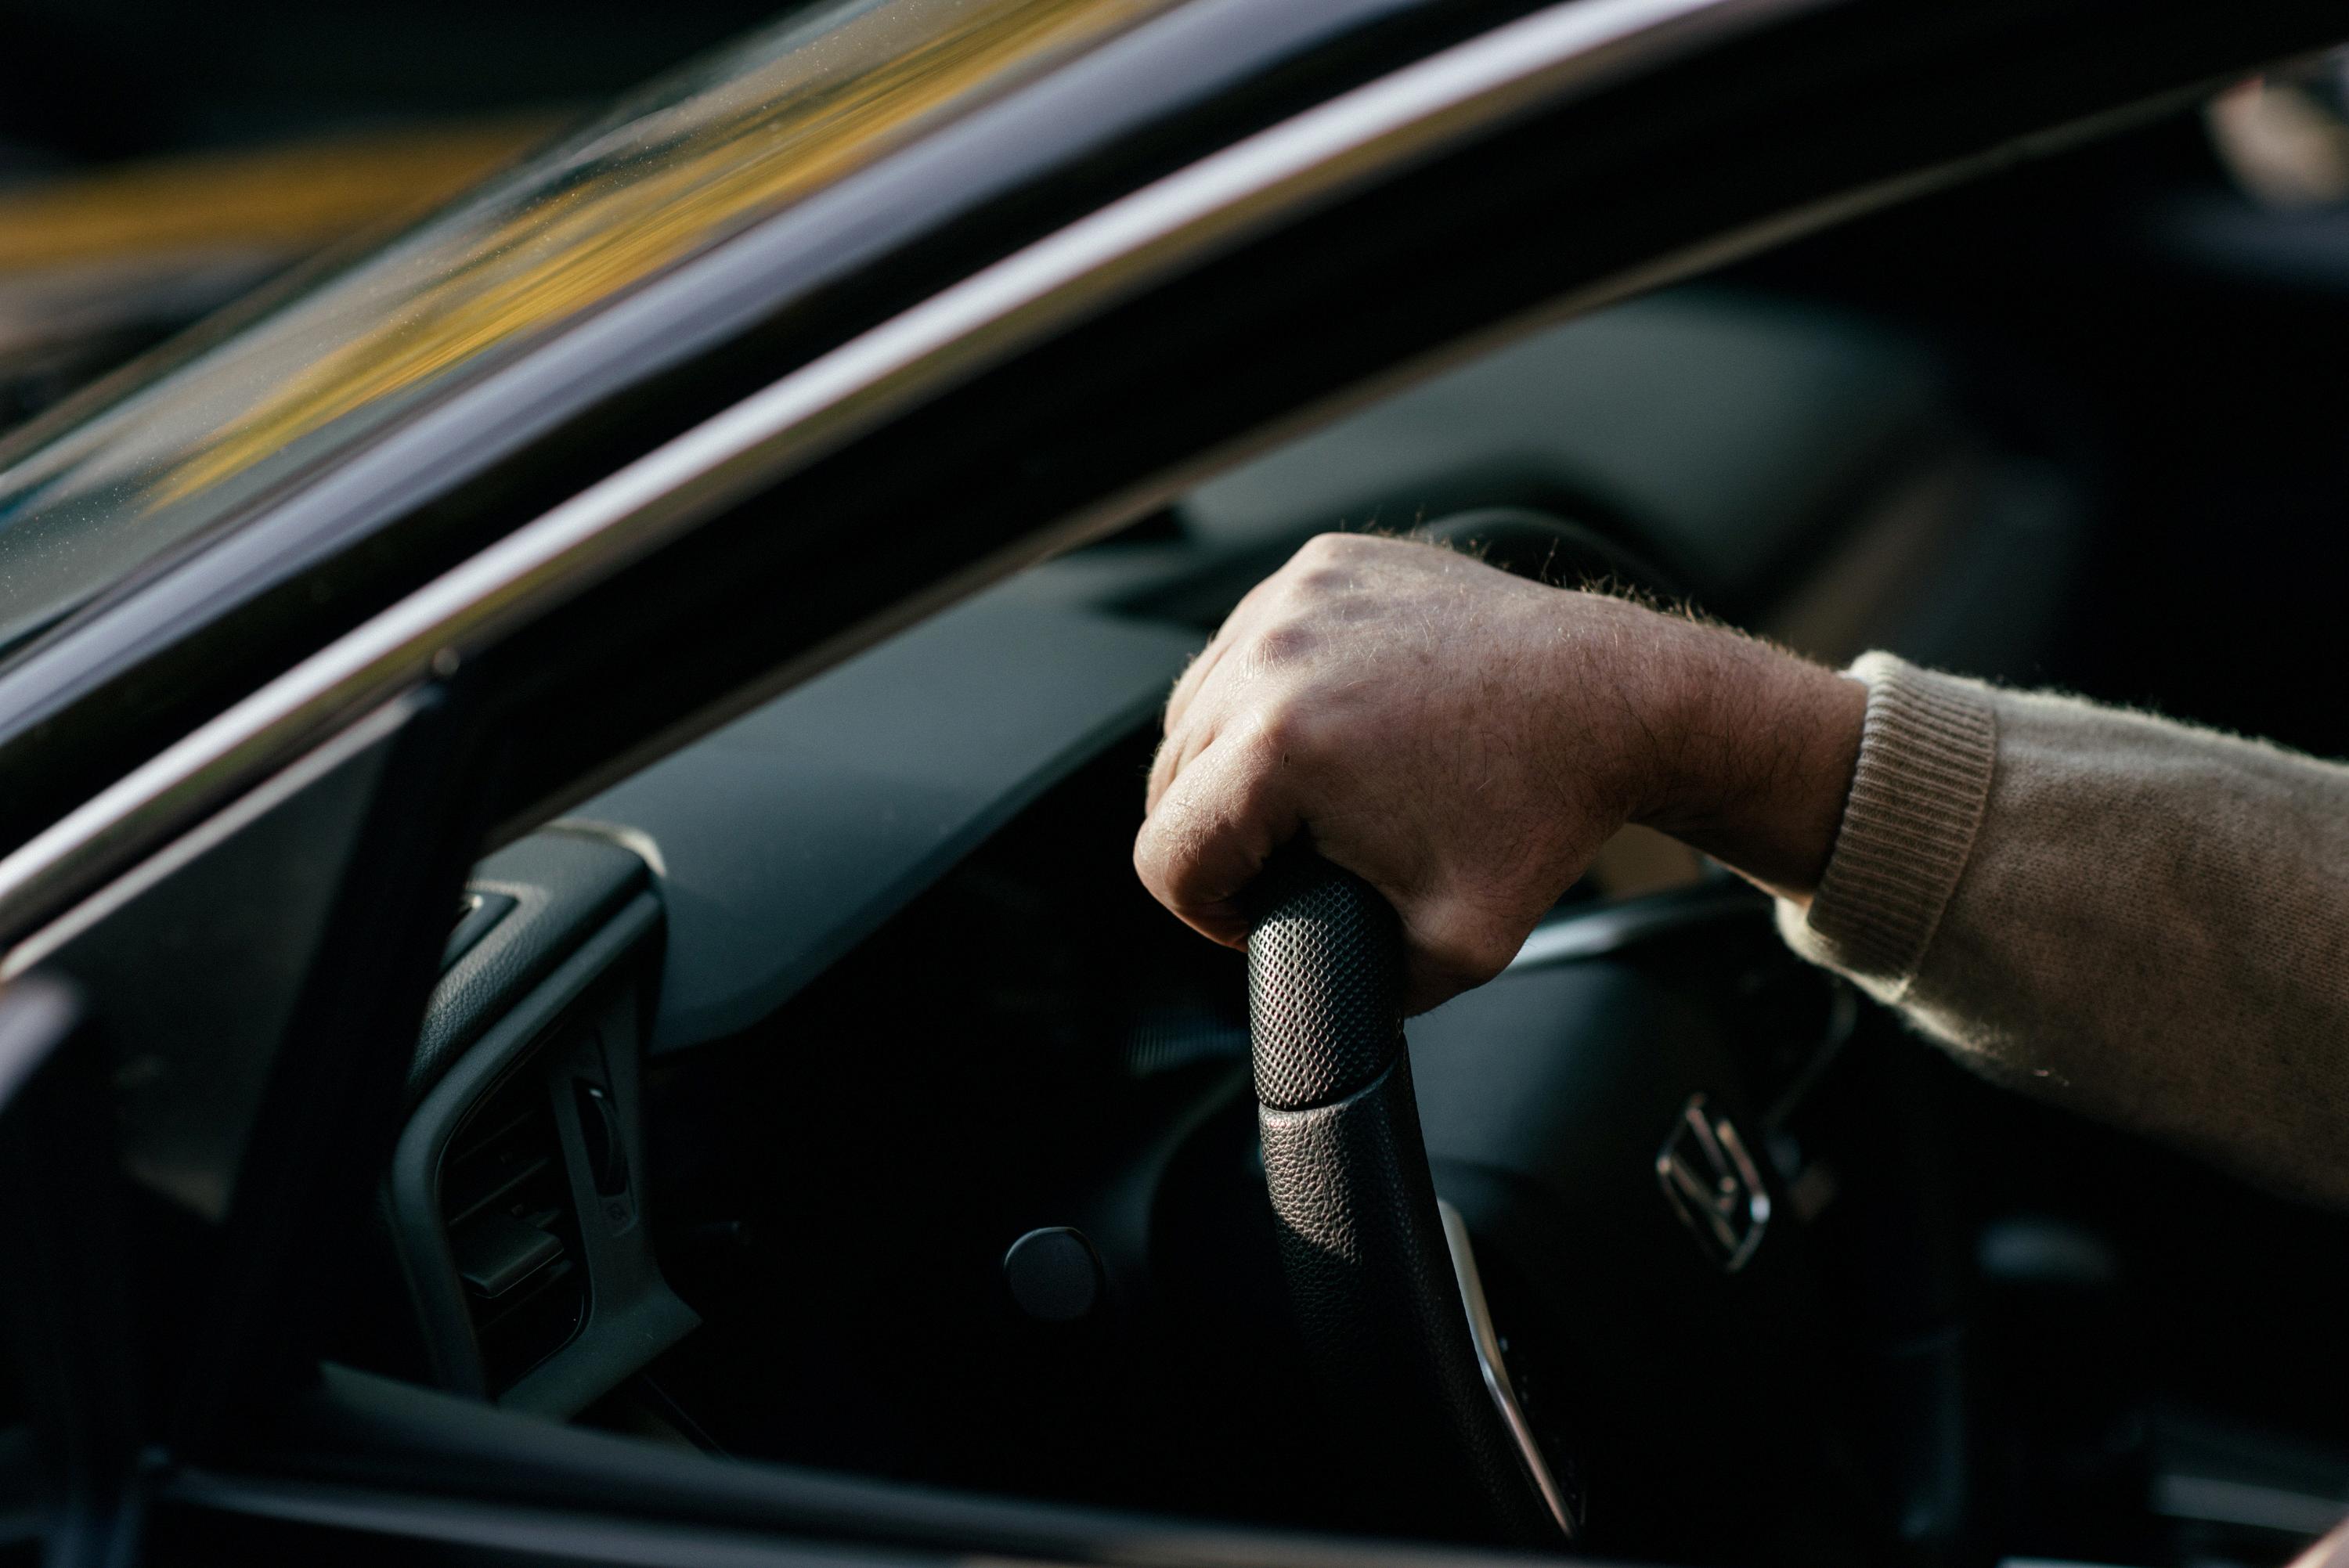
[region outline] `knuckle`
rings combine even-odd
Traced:
[[[1186,802],[1170,798],[1145,823],[1134,844],[1133,863],[1138,875],[1153,895],[1171,908],[1179,908],[1188,901],[1211,838],[1198,814]]]
[[[1164,850],[1163,836],[1155,830],[1153,821],[1146,821],[1136,836],[1132,851],[1132,865],[1138,878],[1154,895],[1158,895],[1163,888]]]
[[[1286,701],[1269,705],[1257,715],[1254,748],[1261,767],[1291,768],[1316,758],[1328,741],[1328,727],[1322,716],[1305,705]]]
[[[1258,668],[1275,668],[1299,662],[1314,650],[1319,641],[1317,634],[1308,625],[1297,620],[1281,621],[1262,630],[1254,640],[1249,651],[1250,663]]]
[[[1352,572],[1361,564],[1367,552],[1375,548],[1377,542],[1354,533],[1331,531],[1316,535],[1297,552],[1286,569],[1292,581],[1299,579],[1319,579],[1342,586],[1350,580]]]

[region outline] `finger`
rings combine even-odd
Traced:
[[[1211,744],[1181,769],[1136,837],[1133,864],[1145,887],[1171,912],[1204,934],[1230,946],[1244,946],[1248,928],[1239,899],[1273,851],[1299,830],[1300,822],[1284,780],[1267,765],[1260,751],[1225,737]]]
[[[1190,761],[1218,740],[1234,711],[1228,686],[1249,675],[1250,656],[1242,653],[1224,661],[1199,682],[1191,694],[1185,711],[1178,717],[1170,716],[1161,744],[1154,758],[1145,789],[1145,815],[1156,810],[1168,787]]]
[[[1175,732],[1210,676],[1219,665],[1232,643],[1232,623],[1228,619],[1207,645],[1189,662],[1171,689],[1162,718],[1162,732],[1170,737]]]
[[[1216,740],[1218,730],[1213,712],[1202,714],[1178,730],[1169,733],[1162,741],[1153,759],[1145,789],[1145,816],[1156,810],[1169,786],[1189,762]]]
[[[1426,943],[1411,931],[1406,921],[1406,971],[1402,1007],[1405,1016],[1416,1016],[1483,983],[1488,976],[1466,973],[1443,958]]]
[[[1406,1015],[1417,1015],[1492,979],[1514,957],[1537,915],[1498,906],[1485,892],[1439,882],[1435,885],[1388,892],[1403,923],[1408,958],[1404,1001]]]
[[[1253,585],[1229,614],[1207,645],[1193,659],[1177,680],[1167,702],[1163,728],[1171,735],[1232,648],[1243,642],[1274,595],[1286,571],[1286,567]]]

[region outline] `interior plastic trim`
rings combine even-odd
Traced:
[[[561,1042],[554,1037],[565,1025],[636,1004],[624,973],[660,925],[660,904],[651,893],[638,893],[611,922],[589,938],[449,1068],[411,1117],[396,1147],[387,1188],[396,1250],[416,1306],[430,1375],[441,1387],[478,1398],[490,1394],[461,1281],[441,1216],[440,1175],[443,1158],[470,1109],[515,1071],[528,1070],[533,1052]],[[667,1288],[650,1260],[648,1237],[639,1214],[629,1226],[638,1261],[598,1255],[625,1245],[613,1237],[597,1245],[594,1214],[580,1213],[590,1297],[587,1320],[566,1347],[517,1385],[515,1393],[537,1382],[529,1408],[566,1414],[621,1381],[698,1322]],[[564,1123],[569,1107],[556,1111],[575,1202],[597,1197],[582,1171],[576,1128]],[[632,1028],[624,1041],[610,1042],[615,1055],[625,1046],[632,1060],[636,1043]],[[606,981],[617,984],[619,996],[592,995]],[[632,1166],[643,1170],[641,1149],[629,1149]],[[553,1361],[572,1364],[552,1372]]]
[[[1456,1283],[1463,1300],[1480,1372],[1526,1473],[1564,1538],[1570,1542],[1579,1534],[1575,1512],[1556,1479],[1517,1400],[1488,1304],[1464,1220],[1452,1204],[1438,1199],[1438,1208]]]

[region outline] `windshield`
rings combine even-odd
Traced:
[[[143,377],[135,370],[77,425],[38,425],[0,447],[0,650],[19,644],[134,569],[346,454],[419,404],[485,372],[620,294],[874,160],[937,123],[1172,2],[1168,0],[837,0],[814,6],[667,78],[371,254],[289,294],[242,331],[196,353],[165,351]]]

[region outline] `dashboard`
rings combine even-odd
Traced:
[[[1473,508],[1529,508],[1591,531],[1709,608],[1836,660],[1873,645],[1993,674],[2018,672],[2049,623],[2056,582],[2085,526],[2083,500],[2059,469],[2011,452],[1970,425],[1927,352],[1863,321],[1731,293],[1688,290],[1538,333],[1237,468],[1112,540],[1013,576],[677,752],[481,863],[458,912],[410,1085],[411,1116],[384,1190],[389,1246],[417,1321],[373,1357],[407,1376],[517,1408],[709,1448],[969,1485],[1267,1518],[1314,1513],[1248,1460],[1249,1409],[1299,1398],[1289,1350],[1262,1308],[1278,1292],[1246,1082],[1247,1036],[1238,958],[1189,937],[1143,896],[1125,863],[1160,702],[1237,597],[1312,534],[1334,527],[1403,531]],[[1809,1398],[1755,1370],[1822,1287],[1790,1245],[1725,1272],[1654,1190],[1654,1150],[1689,1104],[1733,1105],[1764,1134],[1781,1202],[1822,1205],[1837,1185],[1802,1109],[1855,1026],[1851,1000],[1774,944],[1764,903],[1669,844],[1616,843],[1499,982],[1414,1024],[1431,1153],[1477,1228],[1527,1237],[1508,1256],[1541,1260],[1540,1234],[1600,1233],[1634,1208],[1650,1291],[1622,1298],[1541,1264],[1495,1263],[1495,1303],[1560,1300],[1682,1368],[1671,1398],[1736,1387],[1777,1401]],[[1574,1104],[1577,1125],[1623,1128],[1628,1189],[1523,1108]],[[1760,1337],[1692,1355],[1682,1343],[1725,1292],[1745,1303]],[[1671,1088],[1632,1096],[1622,1057],[1575,1044],[1599,1036],[1664,1050]],[[1548,1377],[1588,1387],[1609,1375],[1556,1350]],[[1011,1261],[1032,1244],[1062,1266],[1040,1286]],[[1651,1460],[1686,1438],[1659,1426]]]

